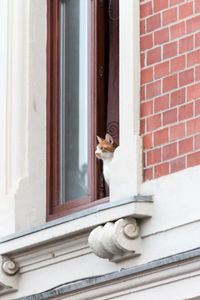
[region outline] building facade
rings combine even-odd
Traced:
[[[58,173],[51,173],[57,169],[55,152],[56,126],[55,92],[59,76],[55,61],[61,47],[57,49],[56,39],[52,40],[49,31],[57,38],[57,21],[57,5],[84,1],[34,0],[0,0],[0,89],[1,93],[0,140],[0,294],[2,300],[25,299],[136,299],[140,300],[153,299],[200,299],[199,279],[200,275],[200,205],[199,189],[200,167],[200,0],[119,0],[119,16],[113,16],[113,22],[119,20],[119,146],[115,151],[110,168],[110,180],[109,197],[93,198],[82,207],[82,202],[69,207],[68,203],[47,204],[48,196],[55,200]],[[88,5],[92,23],[101,13],[101,9],[106,4],[111,18],[113,0],[107,1],[90,0],[84,2]],[[94,142],[96,131],[90,128],[99,128],[95,117],[99,99],[89,112],[94,115],[88,117],[89,132]],[[90,88],[92,95],[100,94],[95,89],[102,91],[101,81],[105,68],[100,68],[94,86]],[[90,53],[89,59],[99,62],[101,55],[96,56],[99,44],[95,44]],[[94,40],[96,24],[101,24],[100,20],[87,28]],[[84,29],[86,11],[77,18]],[[92,192],[97,181],[94,177],[88,181]],[[90,141],[88,152],[94,154],[96,145]],[[87,43],[80,39],[81,56]],[[69,78],[75,76],[71,71]],[[89,161],[88,166],[95,165]],[[62,82],[58,89],[62,90]],[[49,107],[53,113],[49,115]],[[84,82],[85,76],[79,82]]]

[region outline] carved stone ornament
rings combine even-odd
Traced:
[[[139,233],[139,227],[135,218],[126,218],[120,219],[114,222],[108,222],[104,225],[96,227],[90,234],[88,240],[89,245],[92,250],[97,256],[114,261],[120,260],[128,256],[134,256],[139,254],[139,246],[140,242]]]
[[[12,276],[16,274],[19,270],[19,268],[16,263],[7,257],[3,257],[2,262],[1,269],[2,267],[3,272],[7,275]]]

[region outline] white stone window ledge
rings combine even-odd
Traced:
[[[79,255],[89,254],[93,251],[96,255],[114,261],[120,260],[132,256],[138,255],[142,252],[138,248],[140,239],[138,229],[137,236],[135,236],[134,226],[137,222],[136,219],[151,217],[152,213],[152,196],[135,196],[123,200],[102,204],[77,213],[36,226],[24,231],[0,238],[0,295],[13,292],[19,289],[19,275],[21,274],[65,260],[71,259]],[[101,230],[103,234],[99,236],[108,239],[109,250],[104,249],[104,245],[98,237],[96,241],[96,230]],[[88,235],[93,236],[91,244],[88,240]],[[114,242],[113,237],[116,235],[117,232],[117,237]],[[123,237],[118,233],[122,232]],[[117,230],[111,231],[112,228]]]
[[[38,226],[36,226],[24,231],[0,238],[0,255],[10,255],[30,249],[39,245],[45,244],[48,242],[53,242],[58,241],[64,238],[72,237],[82,233],[89,233],[93,229],[98,226],[124,218],[130,217],[138,219],[147,218],[152,216],[152,205],[153,203],[152,196],[134,196],[127,199],[107,203],[96,206],[80,212],[75,213],[65,217],[54,220]]]

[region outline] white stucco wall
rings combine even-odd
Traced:
[[[1,100],[0,137],[0,162],[1,166],[0,179],[0,237],[44,222],[46,218],[45,205],[45,185],[46,156],[45,152],[46,144],[46,56],[46,0],[1,0],[0,3],[1,10],[0,25],[1,30],[0,39],[1,50],[0,63],[2,67],[0,71]]]
[[[56,245],[38,246],[32,251],[25,254],[12,252],[11,256],[18,262],[23,265],[19,275],[19,292],[1,298],[7,300],[24,295],[42,291],[58,284],[78,278],[115,271],[121,268],[127,268],[190,249],[199,247],[200,218],[199,199],[199,186],[200,170],[199,166],[141,184],[141,143],[139,135],[139,44],[139,1],[120,0],[120,138],[121,144],[116,154],[113,164],[111,183],[111,202],[138,194],[145,195],[154,195],[154,209],[152,218],[141,222],[142,250],[142,255],[119,263],[110,262],[96,257],[88,247],[87,242],[88,233],[84,236],[68,237],[64,245],[62,240]],[[0,0],[0,89],[3,96],[0,100],[1,104],[0,117],[0,230],[0,237],[44,223],[46,219],[46,0]],[[161,293],[167,299],[172,298],[174,288],[184,294],[178,281],[170,285],[170,289],[166,293],[167,285],[137,293],[137,299],[146,299],[148,293],[148,298],[159,299]],[[188,289],[187,296],[196,295],[191,291],[200,292],[192,288],[197,283],[188,278]],[[57,228],[53,228],[49,234],[56,238]],[[120,299],[132,299],[133,294],[124,296],[120,295]],[[52,273],[54,276],[45,276]]]

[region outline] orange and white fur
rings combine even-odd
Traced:
[[[114,154],[115,149],[119,146],[114,142],[114,141],[112,137],[108,134],[106,134],[105,139],[103,139],[97,136],[98,144],[95,153],[97,158],[102,160],[103,162],[103,174],[106,182],[109,186],[110,180],[110,164],[112,161]]]

